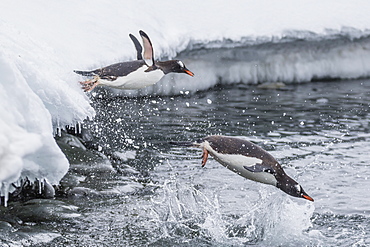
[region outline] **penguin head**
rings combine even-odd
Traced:
[[[166,74],[173,72],[176,73],[185,73],[191,76],[194,76],[194,73],[187,69],[185,65],[182,61],[178,60],[168,60],[170,61],[159,62],[161,61],[156,62],[156,66],[158,67]]]
[[[172,71],[178,73],[185,73],[191,76],[194,76],[194,73],[187,69],[185,65],[182,61],[179,60],[175,60],[174,67],[173,65]]]
[[[314,201],[314,199],[308,195],[298,183],[288,176],[286,175],[285,179],[282,179],[282,181],[278,181],[277,185],[275,186],[277,187],[286,193],[292,196],[297,197],[303,198],[310,201]]]

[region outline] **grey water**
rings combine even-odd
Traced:
[[[113,167],[107,172],[98,172],[81,176],[81,185],[94,191],[83,195],[57,198],[70,207],[76,207],[77,216],[58,220],[25,221],[16,229],[36,233],[45,233],[51,240],[38,242],[31,239],[21,243],[26,246],[253,246],[370,246],[370,210],[369,206],[370,170],[369,160],[370,154],[370,79],[349,81],[320,81],[298,84],[291,84],[279,90],[267,90],[241,84],[219,87],[206,91],[172,97],[146,97],[132,98],[112,97],[103,90],[91,96],[92,103],[97,112],[96,119],[85,122],[87,144],[105,155]],[[206,166],[201,168],[201,151],[194,148],[174,147],[168,144],[169,141],[188,141],[215,134],[238,136],[250,140],[261,146],[278,159],[287,173],[300,183],[307,193],[316,200],[312,202],[292,197],[274,187],[247,180],[228,170],[210,158]],[[7,241],[8,246],[18,241]]]

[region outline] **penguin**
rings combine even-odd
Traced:
[[[148,36],[144,31],[140,30],[139,33],[143,42],[144,51],[142,57],[142,47],[134,35],[130,34],[130,37],[134,44],[137,51],[137,60],[117,63],[98,69],[90,71],[82,71],[74,70],[75,73],[84,76],[93,76],[93,78],[86,81],[80,82],[84,91],[90,91],[99,85],[104,85],[115,88],[128,90],[139,89],[155,84],[165,75],[169,73],[185,73],[194,77],[194,73],[187,69],[184,63],[179,60],[157,61],[154,60],[154,54],[152,44]]]
[[[287,175],[277,160],[269,153],[260,147],[246,140],[234,137],[215,135],[211,135],[194,142],[170,142],[170,144],[182,146],[200,147],[203,151],[202,160],[202,167],[205,167],[209,155],[215,158],[214,159],[227,168],[241,176],[247,179],[266,184],[273,185],[291,196],[296,197],[303,198],[313,202],[313,198],[309,196],[297,182]]]

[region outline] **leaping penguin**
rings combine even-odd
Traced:
[[[209,136],[195,142],[169,142],[172,144],[182,146],[192,146],[201,148],[203,150],[202,161],[202,166],[205,166],[209,154],[215,158],[221,164],[232,171],[248,179],[258,182],[268,184],[275,186],[291,196],[303,198],[313,202],[315,200],[309,196],[297,182],[287,175],[276,159],[266,151],[260,147],[248,141],[239,138],[216,135]]]
[[[114,64],[98,69],[90,71],[82,71],[74,70],[74,72],[83,76],[93,76],[93,78],[82,82],[80,82],[84,91],[90,91],[99,85],[104,85],[115,88],[124,89],[140,89],[157,83],[164,75],[172,72],[177,73],[185,73],[194,77],[194,73],[187,69],[183,62],[179,60],[159,61],[154,61],[154,54],[152,44],[147,34],[141,30],[139,33],[142,39],[144,48],[144,52],[142,57],[142,47],[136,38],[130,33],[130,37],[134,43],[137,53],[137,60],[118,63]]]

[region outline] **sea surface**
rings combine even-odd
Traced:
[[[31,236],[25,242],[19,234],[15,237],[10,234],[3,246],[17,246],[20,242],[25,246],[254,246],[370,246],[370,211],[369,207],[370,169],[369,161],[370,153],[370,79],[346,81],[319,81],[297,84],[289,84],[279,89],[262,89],[255,85],[240,84],[216,87],[210,90],[194,93],[183,92],[180,96],[127,98],[110,96],[105,90],[98,90],[90,95],[97,114],[95,119],[84,123],[86,145],[104,154],[112,166],[110,171],[82,176],[80,186],[91,189],[82,195],[56,198],[76,212],[76,217],[65,218],[58,220],[25,221],[16,228]],[[205,167],[201,167],[201,149],[171,146],[168,142],[195,140],[205,136],[218,134],[235,136],[249,140],[261,146],[277,158],[287,173],[298,181],[315,202],[289,196],[275,187],[250,181],[230,171],[211,158]]]

